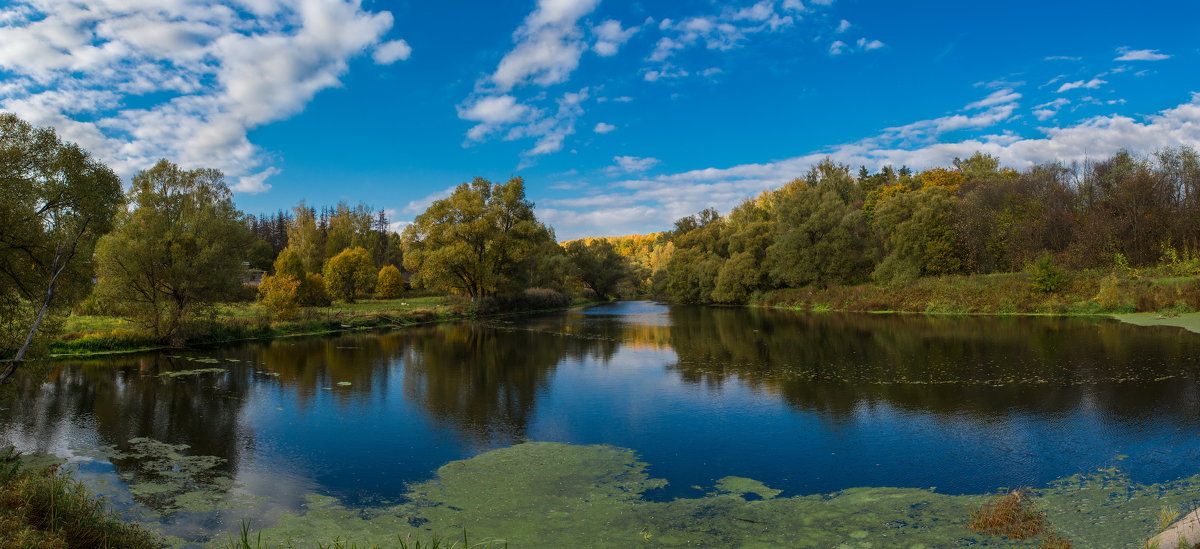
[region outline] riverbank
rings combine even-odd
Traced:
[[[197,325],[193,334],[172,345],[147,333],[132,322],[118,317],[73,315],[65,320],[62,331],[47,346],[52,357],[61,358],[127,353],[169,348],[226,344],[238,341],[323,334],[357,330],[397,328],[440,322],[522,315],[593,305],[599,303],[579,298],[558,307],[519,307],[507,310],[488,310],[467,301],[440,296],[402,298],[386,300],[363,300],[353,303],[339,303],[326,307],[303,308],[295,319],[273,320],[269,310],[257,303],[229,304],[219,307],[212,318]]]
[[[41,547],[45,548],[112,547],[157,549],[167,545],[158,535],[138,525],[125,522],[113,512],[102,499],[98,498],[69,474],[59,471],[60,460],[46,456],[23,457],[9,448],[0,450],[0,547]]]
[[[1030,273],[1011,273],[987,275],[965,275],[921,278],[907,285],[881,286],[872,284],[776,290],[751,299],[751,305],[804,311],[895,312],[937,314],[986,314],[1099,315],[1117,316],[1144,313],[1131,319],[1145,321],[1146,313],[1170,317],[1200,312],[1200,276],[1113,275],[1107,272],[1086,271],[1067,274],[1065,280],[1053,291],[1038,291]]]

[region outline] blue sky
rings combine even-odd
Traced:
[[[92,150],[127,178],[163,156],[186,166],[224,169],[240,207],[250,212],[272,211],[304,200],[313,205],[362,202],[391,211],[398,222],[409,220],[455,185],[479,175],[497,182],[521,174],[542,218],[556,227],[560,237],[651,232],[709,205],[726,211],[742,199],[797,177],[822,156],[874,169],[886,163],[924,169],[982,149],[1017,167],[1056,158],[1072,161],[1101,157],[1123,148],[1142,153],[1173,145],[1200,145],[1200,3],[1192,1],[1106,2],[874,2],[850,0],[672,1],[555,0],[494,2],[297,0],[99,0],[77,4],[55,0],[10,0],[0,5],[0,106]]]

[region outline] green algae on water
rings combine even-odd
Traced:
[[[189,446],[185,444],[175,445],[144,437],[129,439],[127,449],[106,448],[105,454],[116,468],[120,477],[127,485],[130,495],[138,502],[159,515],[168,516],[181,512],[207,513],[244,503],[243,498],[231,496],[235,483],[220,467],[227,461],[217,456],[187,455]]]
[[[966,529],[970,506],[981,504],[988,496],[939,494],[926,489],[873,487],[854,488],[829,494],[788,497],[758,481],[739,477],[722,477],[708,496],[660,502],[645,500],[644,492],[667,485],[665,480],[652,478],[632,450],[607,446],[585,446],[532,441],[443,465],[432,480],[411,485],[402,505],[361,509],[345,507],[329,496],[310,496],[301,513],[286,513],[273,525],[261,531],[265,546],[313,546],[338,538],[366,546],[389,546],[400,535],[452,537],[465,529],[476,539],[506,541],[510,547],[928,547],[978,546],[1021,547],[1023,542],[976,534]],[[1079,547],[1137,547],[1156,530],[1156,512],[1163,504],[1184,505],[1200,493],[1200,478],[1153,485],[1138,485],[1114,468],[1070,477],[1033,492],[1056,527]]]
[[[221,368],[202,368],[200,369],[196,369],[172,371],[164,372],[158,375],[161,377],[175,378],[185,376],[192,376],[210,373],[224,373],[228,370]]]

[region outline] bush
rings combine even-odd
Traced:
[[[521,298],[526,309],[535,310],[559,308],[568,306],[572,303],[570,298],[555,290],[546,288],[532,288],[522,291]]]
[[[1031,286],[1034,291],[1047,294],[1060,292],[1069,281],[1067,274],[1055,265],[1052,256],[1048,253],[1043,253],[1030,267]]]
[[[1126,282],[1115,273],[1109,275],[1102,280],[1100,285],[1100,289],[1094,300],[1105,310],[1119,312],[1130,312],[1134,309],[1134,305],[1130,300]]]
[[[283,320],[294,318],[299,311],[300,291],[301,282],[285,275],[265,276],[259,287],[260,302],[270,310],[275,318]]]
[[[300,306],[322,307],[331,305],[332,300],[327,290],[325,281],[321,274],[314,273],[306,273],[300,284],[298,297]]]
[[[358,298],[367,294],[370,288],[375,286],[377,274],[374,269],[370,253],[362,247],[346,248],[326,262],[322,273],[325,280],[327,290],[332,297],[352,303]]]
[[[378,271],[377,281],[375,291],[375,297],[381,299],[391,299],[400,297],[404,290],[404,281],[399,269],[393,265],[386,265]]]

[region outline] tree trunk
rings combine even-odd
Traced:
[[[0,384],[6,384],[22,361],[34,338],[39,329],[46,313],[50,306],[53,299],[56,281],[61,270],[57,270],[52,276],[47,286],[47,291],[41,307],[27,335],[23,344],[14,357],[0,374]],[[54,264],[58,262],[57,256]]]

